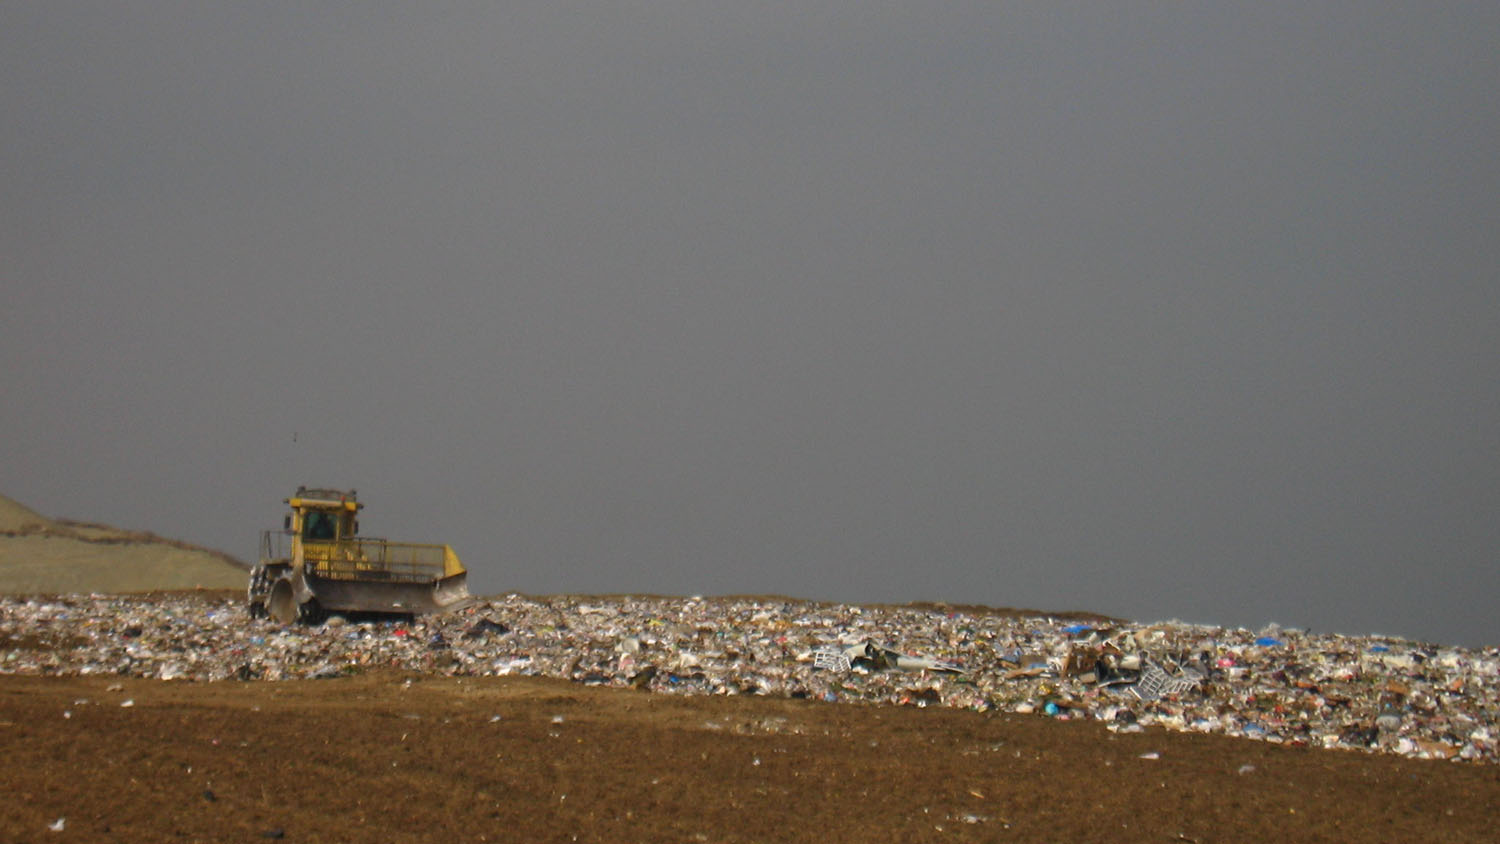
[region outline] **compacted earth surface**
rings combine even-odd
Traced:
[[[323,680],[187,682],[116,676],[0,676],[0,756],[5,762],[0,841],[586,842],[1265,841],[1495,841],[1500,766],[1272,744],[1227,736],[1166,731],[1112,732],[1099,722],[1007,713],[735,695],[684,697],[535,677],[451,677],[384,669]]]

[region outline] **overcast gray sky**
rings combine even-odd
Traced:
[[[176,3],[141,1],[0,4],[0,492],[45,513],[156,531],[250,557],[298,483],[358,487],[366,533],[455,545],[480,592],[779,593],[845,601],[947,600],[1256,626],[1271,622],[1358,634],[1375,631],[1463,644],[1496,644],[1500,533],[1500,4],[846,2]]]

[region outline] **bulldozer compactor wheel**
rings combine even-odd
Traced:
[[[268,616],[267,604],[271,585],[271,578],[265,567],[257,564],[252,570],[247,593],[247,604],[250,618],[264,618]]]
[[[282,624],[293,624],[299,619],[299,607],[295,599],[294,589],[290,580],[283,578],[276,581],[271,587],[269,599],[266,604],[266,608],[270,617]]]
[[[295,596],[295,590],[289,578],[280,578],[271,586],[270,595],[265,608],[270,617],[281,624],[288,625],[299,623],[304,624],[318,624],[327,619],[327,613],[315,598],[310,598],[306,601],[298,603]]]

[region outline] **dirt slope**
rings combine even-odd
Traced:
[[[145,532],[123,530],[106,525],[49,519],[9,498],[0,495],[0,594],[128,593],[191,588],[242,588],[246,579],[246,566],[226,554]]]
[[[0,532],[10,532],[44,528],[53,525],[50,520],[19,503],[0,494]]]

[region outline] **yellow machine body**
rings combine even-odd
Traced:
[[[321,620],[328,612],[415,615],[449,611],[473,602],[466,583],[467,572],[452,548],[446,545],[406,543],[359,536],[358,512],[363,508],[354,491],[301,488],[284,502],[291,508],[280,531],[262,532],[260,562],[252,572],[248,598],[252,615],[268,615],[284,622]]]

